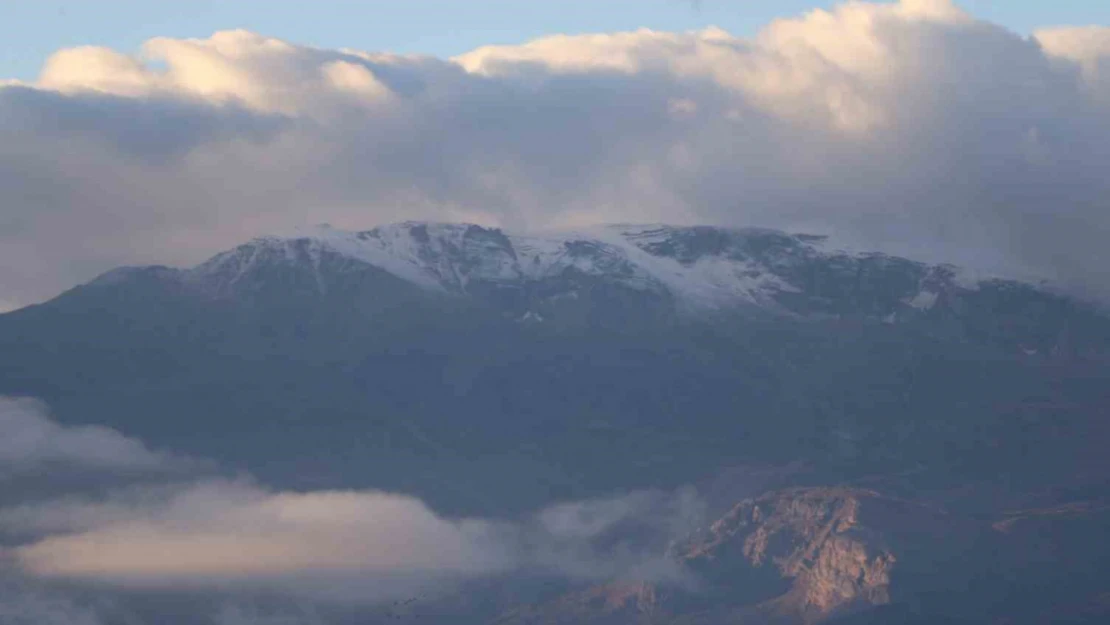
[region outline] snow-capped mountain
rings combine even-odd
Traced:
[[[153,267],[114,269],[91,283],[89,287],[146,283],[203,300],[237,302],[261,310],[305,307],[345,314],[349,323],[376,322],[382,313],[418,319],[420,309],[439,320],[452,306],[494,313],[498,319],[554,327],[649,327],[661,322],[766,316],[818,320],[839,319],[886,325],[927,323],[931,330],[993,343],[1023,357],[1040,357],[1072,348],[1077,340],[1101,344],[1108,318],[1101,309],[1063,294],[1047,283],[1032,283],[945,264],[933,264],[880,253],[841,248],[825,237],[754,228],[739,229],[703,226],[611,225],[577,231],[517,234],[470,224],[407,222],[361,231],[347,231],[321,226],[289,236],[260,237],[188,269]]]
[[[1030,588],[1079,606],[1104,591],[1106,552],[1091,548],[1106,531],[1110,315],[1040,284],[848,248],[819,237],[755,229],[615,225],[574,232],[519,234],[471,225],[403,223],[355,233],[323,227],[291,236],[258,238],[191,268],[120,268],[45,303],[0,315],[0,395],[42,397],[62,423],[97,423],[138,436],[153,447],[248,467],[262,482],[290,490],[371,489],[410,494],[453,517],[522,515],[556,501],[585,500],[638,489],[674,489],[727,475],[713,491],[751,499],[678,546],[681,560],[707,582],[695,593],[607,584],[542,592],[523,607],[509,595],[505,623],[718,623],[741,614],[751,622],[812,622],[891,608],[948,572],[946,608],[966,595],[965,570],[998,585],[961,610],[976,617],[1013,583],[997,571],[1020,571]],[[1037,561],[1064,546],[1071,559],[1065,574],[1039,577]],[[760,496],[745,476],[751,468],[779,486],[827,486]],[[857,622],[918,622],[895,613]],[[906,493],[928,495],[912,506],[903,505]]]
[[[932,265],[882,254],[835,249],[824,237],[758,229],[614,225],[579,231],[519,235],[477,225],[407,222],[360,232],[342,231],[324,225],[290,237],[261,237],[177,274],[182,283],[214,296],[228,296],[250,287],[265,270],[297,268],[308,272],[317,291],[324,293],[334,281],[334,273],[372,267],[426,291],[488,299],[527,320],[538,320],[553,314],[552,302],[580,297],[589,289],[606,286],[671,304],[677,311],[688,312],[743,308],[805,314],[863,312],[894,320],[899,313],[932,308],[952,293],[977,291],[983,282],[1005,283],[947,265]],[[103,283],[120,278],[119,272],[111,272],[97,281]]]

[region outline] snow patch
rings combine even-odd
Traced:
[[[904,301],[907,305],[920,310],[927,310],[933,308],[937,301],[939,296],[936,292],[925,290],[921,290],[914,297]]]
[[[405,222],[354,233],[323,225],[302,229],[288,237],[265,237],[213,258],[190,272],[194,277],[212,279],[221,289],[234,284],[261,262],[310,262],[322,293],[327,284],[320,272],[321,256],[327,252],[376,267],[410,283],[439,292],[466,293],[477,283],[512,286],[559,278],[569,272],[602,278],[636,290],[667,293],[683,306],[696,309],[719,309],[748,304],[765,308],[777,308],[777,295],[801,291],[784,276],[790,264],[824,259],[869,258],[875,254],[823,236],[792,235],[763,229],[696,229],[658,225],[610,225],[576,230],[517,234],[465,224]],[[945,284],[971,290],[990,277],[987,273],[936,265],[928,271],[943,283],[940,287],[925,280],[920,291],[903,303],[923,311],[934,307]],[[725,247],[710,246],[680,257],[659,251],[715,231]],[[529,310],[520,321],[536,321],[539,314]],[[760,251],[769,244],[774,247],[769,256]],[[575,293],[555,293],[552,297],[574,297]]]

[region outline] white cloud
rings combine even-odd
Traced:
[[[137,60],[104,47],[84,46],[60,50],[48,59],[36,83],[43,88],[67,92],[89,90],[134,97],[148,95],[151,91],[148,70]]]
[[[178,461],[147,449],[142,443],[103,426],[62,426],[51,419],[44,404],[35,400],[0,397],[0,477],[13,474],[41,472],[45,466],[54,465],[70,466],[82,470],[140,470],[165,469]]]
[[[214,476],[210,465],[148,450],[142,442],[100,426],[62,426],[51,420],[38,400],[0,398],[0,477],[33,476],[45,481],[40,489],[12,489],[0,512],[0,583],[12,567],[35,580],[92,581],[127,588],[277,591],[295,596],[346,603],[371,603],[450,592],[459,583],[524,572],[574,580],[646,579],[663,583],[690,583],[687,573],[664,554],[668,542],[691,531],[704,517],[703,501],[690,489],[672,493],[645,491],[592,500],[561,503],[520,519],[447,518],[410,496],[376,491],[279,491],[259,485],[248,476],[231,479]],[[109,480],[78,491],[50,489],[64,473],[57,468],[77,469],[82,475],[121,470],[133,481]],[[27,601],[38,596],[28,590]]]
[[[303,47],[244,31],[219,32],[207,39],[152,39],[136,57],[101,48],[63,49],[48,60],[37,84],[0,86],[0,185],[8,198],[0,212],[0,299],[15,303],[38,300],[117,264],[190,263],[256,235],[320,221],[351,229],[402,219],[471,219],[513,227],[608,221],[693,222],[809,229],[840,234],[862,245],[937,260],[1040,275],[1110,298],[1104,267],[1110,258],[1101,234],[1109,230],[1110,82],[1106,77],[1107,28],[1045,29],[1029,39],[968,15],[946,0],[904,0],[899,3],[852,3],[771,23],[753,38],[739,38],[716,28],[679,34],[649,31],[547,37],[520,45],[484,47],[450,60]]]
[[[489,526],[471,521],[450,522],[439,518],[418,500],[402,496],[369,492],[270,493],[240,482],[197,483],[165,500],[133,510],[134,516],[94,525],[83,532],[49,538],[18,551],[18,556],[30,572],[51,576],[100,577],[138,584],[212,578],[240,578],[276,576],[302,571],[358,571],[383,574],[491,572],[506,568],[510,561],[485,545],[492,539]]]
[[[639,493],[608,499],[562,504],[540,512],[532,519],[515,522],[480,519],[447,519],[436,514],[418,500],[400,495],[368,491],[275,492],[244,481],[209,480],[174,487],[115,492],[108,501],[61,500],[0,509],[0,529],[46,536],[14,549],[15,558],[27,574],[47,579],[89,580],[139,588],[227,588],[230,583],[247,588],[269,588],[316,598],[369,603],[441,592],[454,583],[520,571],[541,572],[573,579],[601,580],[632,577],[672,583],[688,582],[682,567],[665,558],[664,545],[700,521],[701,503],[693,494]],[[628,530],[636,530],[637,542],[628,542]]]
[[[1041,45],[1047,54],[1078,64],[1081,69],[1086,85],[1092,95],[1106,105],[1110,105],[1110,27],[1100,26],[1088,26],[1086,27],[1061,27],[1038,30],[1034,35],[1035,40]]]
[[[388,97],[389,89],[377,79],[363,58],[334,51],[312,50],[242,30],[218,32],[208,39],[175,39],[160,37],[146,41],[138,58],[100,47],[80,47],[61,50],[47,60],[37,82],[40,87],[65,93],[95,92],[126,97],[187,97],[217,104],[235,103],[263,113],[296,114],[320,110],[323,99],[347,96],[353,101]]]

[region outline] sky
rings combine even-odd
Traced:
[[[827,8],[836,4],[829,0],[565,0],[558,2],[531,2],[520,0],[407,0],[403,2],[323,0],[311,3],[293,2],[195,0],[189,3],[153,2],[146,0],[106,0],[99,2],[59,2],[55,0],[0,0],[0,77],[33,80],[48,55],[58,48],[82,45],[101,45],[125,51],[136,51],[144,40],[154,36],[205,37],[219,29],[241,28],[308,45],[331,48],[347,47],[450,57],[487,43],[520,43],[546,34],[600,32],[646,28],[671,31],[690,30],[715,25],[738,35],[751,35],[774,18],[792,16],[814,8]],[[1110,23],[1110,3],[1099,0],[964,0],[961,5],[972,13],[1026,35],[1039,26]]]
[[[1061,0],[1054,2],[914,0],[836,4],[815,0],[781,2],[671,1],[532,3],[137,3],[0,3],[0,190],[0,311],[40,302],[117,266],[155,264],[187,267],[252,238],[320,223],[353,230],[410,219],[472,222],[514,230],[573,228],[608,222],[758,226],[841,236],[849,244],[932,262],[949,262],[994,275],[1045,280],[1085,297],[1110,301],[1108,199],[1110,190],[1110,3]]]

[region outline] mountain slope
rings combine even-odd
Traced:
[[[931,265],[878,253],[839,250],[822,237],[756,229],[650,226],[605,226],[582,232],[517,235],[473,225],[408,222],[361,232],[343,232],[322,225],[301,236],[260,238],[219,255],[192,269],[126,268],[107,273],[87,286],[124,288],[139,275],[153,276],[179,293],[244,303],[272,296],[258,305],[272,306],[301,297],[353,294],[373,297],[381,306],[408,307],[424,296],[443,306],[442,295],[486,307],[516,321],[560,326],[629,325],[711,315],[766,314],[816,318],[847,317],[895,324],[931,316],[935,321],[954,319],[976,338],[1003,340],[1030,357],[1071,348],[1068,341],[1098,346],[1108,337],[1103,313],[1042,286],[994,277],[947,265]],[[362,274],[363,284],[350,284],[350,274]]]
[[[1097,441],[1107,440],[1096,414],[1106,399],[1108,318],[1097,309],[1034,285],[1011,281],[970,279],[967,272],[878,254],[837,251],[818,238],[767,231],[701,227],[611,226],[584,233],[520,236],[470,225],[405,223],[354,234],[323,229],[306,236],[257,239],[188,270],[157,267],[119,269],[44,304],[0,316],[0,393],[39,396],[53,404],[62,420],[101,422],[184,452],[257,464],[264,478],[307,486],[368,486],[413,492],[454,511],[524,510],[554,498],[586,496],[622,488],[676,486],[738,461],[807,462],[833,476],[931,466],[930,480],[991,473],[1001,461],[1042,480],[1022,459],[1033,445],[1062,473],[1098,465]],[[325,456],[301,454],[304,448],[329,449]],[[506,484],[494,494],[483,487],[492,480]]]
[[[684,588],[628,580],[576,589],[545,601],[509,609],[496,622],[506,625],[668,625],[838,623],[967,623],[1098,623],[1106,617],[1107,550],[1099,539],[1107,524],[1106,506],[1072,504],[1066,515],[1057,510],[1042,510],[1014,523],[1031,523],[1024,530],[953,511],[929,499],[909,501],[864,488],[839,486],[774,490],[736,503],[721,517],[671,546],[670,554],[698,580],[694,587]]]
[[[930,309],[947,293],[976,291],[989,281],[952,266],[932,266],[886,255],[835,250],[824,238],[757,229],[728,229],[708,227],[608,226],[581,232],[517,235],[473,225],[408,222],[361,232],[345,232],[322,226],[296,237],[265,237],[221,254],[192,269],[176,273],[182,283],[210,296],[229,296],[250,288],[252,272],[284,266],[309,268],[317,290],[323,294],[340,266],[326,267],[328,258],[341,259],[349,266],[369,265],[428,291],[468,295],[496,300],[501,291],[525,292],[524,300],[568,295],[590,278],[633,291],[663,295],[687,310],[719,309],[748,304],[780,311],[840,313],[857,312],[888,313]],[[108,273],[93,284],[122,280],[131,269]],[[510,306],[524,303],[518,299],[498,302]]]
[[[895,620],[975,622],[980,614],[1052,614],[1053,601],[1098,613],[1102,554],[1086,544],[1105,527],[1110,426],[1110,318],[1102,309],[1038,285],[880,254],[838,250],[824,239],[765,230],[613,225],[580,233],[520,235],[469,225],[405,223],[355,233],[320,228],[302,236],[256,239],[192,268],[122,267],[39,305],[0,315],[0,394],[40,396],[63,423],[99,423],[165,448],[238,466],[281,489],[375,488],[415,495],[445,514],[513,517],[558,501],[702,483],[732,466],[790,466],[788,487],[748,499],[684,544],[680,559],[710,584],[706,595],[628,581],[550,592],[511,613],[507,602],[482,599],[486,608],[525,623],[587,622],[714,623]],[[1066,580],[1069,570],[1094,581],[1077,585]],[[1045,553],[1065,564],[1045,571]],[[966,600],[959,593],[974,582],[977,594]]]

